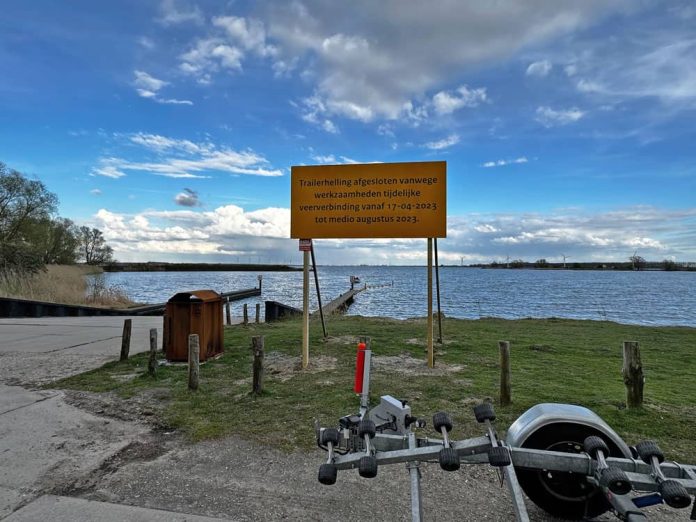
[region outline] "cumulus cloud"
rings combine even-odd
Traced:
[[[288,209],[270,208],[248,211],[234,205],[226,205],[211,211],[198,212],[187,210],[163,212],[152,211],[129,215],[100,209],[95,216],[95,221],[109,243],[121,258],[154,259],[160,254],[199,255],[229,254],[241,251],[249,253],[265,248],[280,249],[289,249],[290,214]],[[296,251],[296,244],[292,241],[292,245]]]
[[[449,114],[464,107],[475,107],[487,100],[486,88],[469,89],[466,85],[462,85],[453,93],[445,91],[441,91],[434,95],[432,102],[434,109],[437,114]]]
[[[553,2],[547,1],[523,2],[508,0],[497,2],[493,11],[480,2],[454,2],[450,0],[405,4],[398,0],[371,2],[365,0],[328,6],[322,0],[306,0],[302,2],[270,3],[266,32],[278,49],[274,60],[294,61],[301,72],[310,71],[316,96],[321,100],[329,118],[333,115],[364,121],[379,119],[401,119],[432,92],[440,93],[438,107],[445,113],[452,105],[452,94],[439,90],[440,86],[451,81],[454,71],[461,72],[492,60],[508,57],[528,46],[538,44],[591,25],[606,16],[629,8],[624,1]],[[370,23],[355,24],[356,15]],[[465,103],[466,96],[460,101],[453,100],[455,105]]]
[[[552,68],[552,64],[547,60],[542,60],[540,61],[534,62],[529,65],[526,70],[526,75],[531,76],[544,77],[548,75]]]
[[[546,127],[565,125],[575,122],[581,119],[586,113],[578,108],[562,109],[557,110],[547,106],[539,106],[536,111],[536,120]]]
[[[89,191],[93,195],[98,196],[102,195],[102,191],[99,189],[96,188]]]
[[[248,53],[262,58],[273,57],[278,53],[275,46],[267,42],[264,23],[259,20],[248,18],[232,16],[219,16],[212,19],[212,28],[206,36],[197,40],[188,50],[180,55],[179,69],[186,74],[196,77],[200,84],[210,84],[215,73],[223,71],[230,72],[242,72],[242,64]]]
[[[423,146],[426,148],[433,150],[442,150],[450,147],[455,145],[460,142],[460,137],[456,134],[452,134],[452,135],[437,141],[426,142]]]
[[[163,98],[159,96],[159,91],[164,87],[170,83],[156,78],[143,71],[135,70],[134,73],[135,79],[133,83],[139,96],[145,98],[150,99],[158,103],[164,104],[185,105],[194,105],[190,100],[183,100],[167,98]]]
[[[527,163],[528,159],[524,156],[509,160],[501,159],[498,160],[486,162],[482,164],[482,167],[487,168],[499,167],[511,165],[516,164],[520,164]]]
[[[534,261],[540,258],[562,261],[563,255],[576,261],[626,261],[637,249],[639,255],[652,260],[670,258],[685,260],[696,258],[696,208],[669,210],[650,207],[632,207],[597,213],[589,213],[578,210],[553,211],[542,213],[469,214],[449,217],[447,237],[439,242],[440,259],[458,264],[461,258],[470,263],[501,261],[507,258]],[[209,211],[196,210],[150,211],[129,215],[102,209],[95,215],[95,224],[100,228],[120,259],[145,260],[161,259],[169,254],[174,259],[195,255],[200,260],[223,260],[225,255],[252,254],[277,262],[297,255],[297,243],[289,239],[290,213],[288,209],[270,208],[248,211],[236,205],[225,205]],[[360,259],[360,263],[423,264],[425,255],[422,241],[411,239],[361,239],[357,240],[321,240],[322,262],[329,264],[344,264],[349,250],[353,259]]]
[[[175,196],[174,200],[177,205],[188,207],[194,207],[201,206],[198,193],[193,190],[188,188],[184,188],[184,190],[180,193]]]
[[[160,15],[157,21],[163,25],[167,26],[191,23],[197,25],[204,23],[204,17],[201,11],[196,5],[181,1],[173,0],[162,0],[159,7]]]
[[[236,151],[226,147],[220,147],[210,143],[195,143],[187,140],[143,133],[129,135],[129,141],[140,146],[144,149],[156,153],[156,156],[149,161],[132,161],[117,157],[107,157],[99,159],[99,166],[92,169],[92,174],[115,178],[126,176],[125,171],[139,171],[172,178],[205,178],[209,176],[203,173],[220,172],[271,177],[284,175],[281,170],[271,168],[267,159],[251,150]]]

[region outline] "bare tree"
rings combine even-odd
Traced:
[[[94,265],[108,263],[113,261],[113,250],[110,246],[106,245],[103,234],[99,229],[82,226],[79,230],[79,255],[87,264]]]

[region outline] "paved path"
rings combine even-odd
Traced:
[[[98,367],[119,357],[124,317],[82,317],[71,318],[0,319],[0,519],[30,501],[42,492],[58,489],[95,468],[149,431],[145,426],[97,416],[65,403],[62,391],[32,390],[36,386]],[[162,317],[133,317],[131,353],[149,350],[149,328],[158,328],[160,340]],[[52,517],[17,518],[17,520],[56,520]]]

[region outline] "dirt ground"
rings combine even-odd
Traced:
[[[404,464],[381,466],[375,479],[362,479],[355,470],[339,472],[338,482],[333,486],[322,486],[317,480],[318,469],[326,454],[319,449],[286,453],[235,436],[193,444],[188,443],[175,431],[160,423],[155,406],[168,396],[167,389],[156,390],[147,396],[124,400],[114,395],[66,391],[59,398],[64,407],[77,408],[91,419],[79,427],[79,438],[75,428],[66,427],[67,439],[55,443],[73,448],[60,459],[59,465],[42,474],[31,486],[23,489],[24,504],[46,493],[243,521],[330,520],[410,520],[409,477]],[[421,465],[424,519],[443,521],[496,521],[515,520],[507,488],[500,486],[495,470],[488,466],[464,466],[459,472],[445,473],[435,462]],[[0,383],[18,385],[29,388],[72,372],[87,370],[85,360],[65,359],[54,353],[27,357],[4,357],[0,369]],[[284,356],[268,354],[268,373],[276,378],[287,378],[295,371],[296,361]],[[119,447],[93,464],[84,465],[82,451],[94,456],[95,446],[108,439],[113,444],[116,431],[105,435],[110,426],[118,426]],[[375,371],[395,365],[410,372],[408,356],[374,358]],[[653,507],[651,519],[663,521],[688,520],[688,513]],[[314,360],[314,372],[332,368],[336,362],[331,357]],[[555,520],[528,503],[531,519],[535,521]],[[599,520],[613,520],[607,514]],[[460,370],[444,367],[442,371]]]

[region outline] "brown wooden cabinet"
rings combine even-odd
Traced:
[[[164,319],[164,349],[167,360],[172,361],[188,361],[188,335],[198,333],[200,345],[200,362],[223,352],[223,304],[221,296],[213,290],[196,290],[175,294],[166,304]]]

